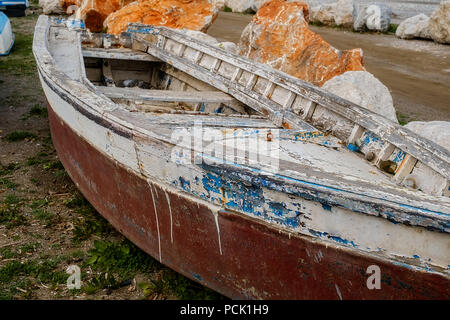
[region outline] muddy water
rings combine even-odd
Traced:
[[[450,121],[450,45],[440,45],[430,41],[414,40],[410,41],[398,39],[394,35],[362,34],[323,27],[311,27],[312,30],[318,33],[329,43],[341,50],[359,47],[363,49],[366,68],[388,87],[393,97],[396,110],[405,116],[406,120],[443,120]],[[222,12],[208,31],[210,35],[225,41],[238,42],[242,31],[251,19],[251,15]]]

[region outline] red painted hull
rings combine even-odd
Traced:
[[[218,221],[220,232],[220,243],[214,214],[209,207],[198,203],[191,197],[165,190],[121,166],[101,153],[70,129],[49,107],[49,116],[53,141],[63,164],[79,189],[95,208],[118,230],[142,249],[169,267],[231,298],[259,299],[450,299],[450,280],[440,275],[418,271],[346,249],[337,249],[333,246],[326,246],[309,237],[287,235],[270,225],[234,212],[225,211],[219,212]],[[368,290],[366,283],[368,276],[365,270],[371,265],[378,265],[381,270],[381,289]],[[171,205],[170,213],[167,195]]]

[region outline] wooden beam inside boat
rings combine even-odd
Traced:
[[[139,61],[159,62],[159,59],[150,55],[141,52],[137,52],[133,50],[125,48],[115,48],[111,49],[97,48],[93,48],[83,47],[82,50],[83,57],[93,58],[110,59],[120,60]]]
[[[152,90],[135,88],[106,87],[100,86],[96,88],[106,96],[113,99],[121,99],[143,101],[157,101],[174,102],[197,103],[233,103],[235,99],[224,93],[216,91],[182,91],[160,90]]]

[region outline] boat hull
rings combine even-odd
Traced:
[[[353,250],[328,245],[311,237],[290,235],[267,223],[227,210],[219,211],[189,195],[147,179],[121,165],[98,150],[75,132],[56,114],[51,104],[59,102],[53,101],[48,106],[52,139],[61,161],[78,188],[94,207],[120,232],[143,250],[174,270],[229,297],[239,299],[446,299],[450,297],[449,280],[442,275],[424,272]],[[371,289],[366,285],[370,275],[366,271],[372,265],[379,266],[381,273],[381,289]]]
[[[15,38],[15,37],[12,31],[11,24],[7,16],[0,11],[0,56],[5,56],[9,55],[12,48],[14,44]]]

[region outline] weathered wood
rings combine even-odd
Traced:
[[[358,139],[361,138],[361,137],[364,132],[364,128],[358,125],[355,125],[353,128],[351,133],[348,139],[348,143],[355,144]]]
[[[442,175],[447,179],[450,179],[450,152],[439,146],[396,124],[368,110],[308,83],[262,64],[256,63],[246,58],[221,50],[176,31],[163,27],[148,28],[138,24],[134,24],[128,29],[133,32],[140,32],[140,28],[147,33],[157,33],[159,37],[167,37],[174,41],[185,44],[191,48],[201,51],[206,54],[222,60],[237,68],[242,69],[256,76],[262,77],[328,109],[331,113],[335,113],[374,133],[382,139],[387,141],[423,162]],[[275,105],[271,105],[265,101],[264,96],[246,88],[243,90],[239,85],[225,81],[223,77],[207,74],[202,70],[198,69],[193,72],[198,72],[197,76],[202,77],[221,90],[226,91],[256,110],[265,114],[272,114],[279,111]],[[160,49],[152,43],[147,41],[149,47],[147,52],[157,56],[161,59],[183,69],[184,61],[171,60],[173,55]],[[287,110],[285,119],[294,119],[298,118]],[[143,36],[135,34],[134,38],[138,41],[146,41]],[[255,106],[255,100],[264,106]],[[195,67],[195,63],[189,66],[189,68]],[[343,137],[346,141],[349,137]]]
[[[197,103],[201,102],[206,103],[231,103],[234,99],[228,95],[218,91],[182,91],[160,90],[151,90],[136,88],[121,88],[117,87],[113,88],[105,87],[97,87],[98,90],[110,98],[117,99],[121,99],[147,101],[157,101],[176,102]]]
[[[147,54],[137,51],[129,49],[123,48],[112,48],[108,49],[100,48],[95,48],[83,47],[82,50],[83,57],[91,58],[108,59],[122,60],[135,61],[141,61],[156,62],[160,61],[160,60]]]
[[[401,183],[408,174],[410,174],[417,162],[417,159],[408,154],[407,154],[397,169],[394,177],[394,181]]]

